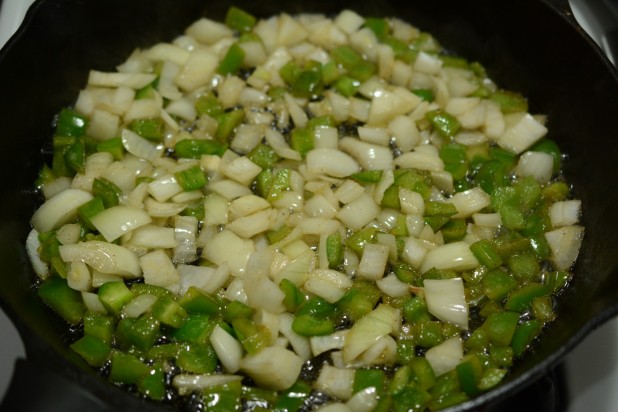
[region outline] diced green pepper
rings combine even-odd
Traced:
[[[71,348],[90,365],[96,367],[102,366],[107,360],[111,351],[111,348],[109,344],[94,336],[90,335],[85,335],[70,345]]]
[[[263,325],[259,325],[252,321],[246,318],[239,318],[232,321],[232,326],[236,335],[244,348],[250,355],[258,352],[268,346],[269,346],[271,338],[271,332]]]
[[[245,117],[245,113],[243,109],[238,108],[215,116],[216,121],[217,119],[218,126],[215,133],[215,138],[218,142],[223,143],[227,142],[230,137],[233,133],[236,127],[241,124]]]
[[[430,123],[442,136],[447,137],[451,137],[455,135],[460,130],[461,126],[460,122],[453,116],[446,112],[442,110],[438,109],[426,113],[426,118]]]
[[[119,205],[119,199],[122,194],[122,190],[112,182],[104,178],[94,178],[92,188],[92,193],[94,197],[98,197],[102,199],[105,208],[108,208]]]
[[[500,107],[503,113],[526,112],[528,111],[528,104],[526,99],[520,94],[515,92],[504,90],[498,90],[490,95],[489,99],[499,104]]]
[[[215,117],[223,113],[224,111],[223,105],[221,103],[213,93],[205,93],[196,99],[195,106],[198,116],[207,115],[213,117]]]
[[[364,183],[376,183],[380,181],[382,176],[383,171],[379,170],[365,170],[351,175],[351,178],[359,182]]]
[[[541,333],[542,327],[542,323],[537,319],[532,319],[523,322],[518,326],[513,337],[511,344],[515,356],[519,356],[523,354],[523,353],[536,337]]]
[[[519,321],[519,313],[510,311],[503,311],[501,312],[495,312],[488,315],[482,327],[486,329],[489,335],[490,340],[500,345],[507,346],[510,344]]]
[[[200,159],[202,155],[213,155],[222,156],[227,149],[227,146],[217,141],[210,140],[184,139],[177,142],[174,148],[176,156],[180,158]]]
[[[109,376],[110,381],[120,384],[136,384],[145,376],[149,373],[150,368],[137,357],[130,354],[117,351],[113,351],[111,357],[111,366]]]
[[[103,141],[99,142],[96,147],[97,152],[108,152],[112,154],[114,160],[121,160],[124,156],[125,151],[120,137],[116,137]]]
[[[297,412],[303,404],[306,398],[308,397],[312,390],[311,386],[306,382],[302,380],[297,380],[290,388],[279,393],[277,400],[273,403],[273,412]]]
[[[295,312],[299,306],[304,302],[304,296],[298,287],[294,283],[289,280],[284,278],[279,284],[279,288],[283,291],[285,296],[283,302],[286,308],[290,312]]]
[[[209,343],[200,344],[190,343],[190,344],[182,346],[182,350],[178,353],[177,362],[179,367],[188,372],[199,374],[214,373],[216,369],[218,360],[215,351]]]
[[[226,75],[236,73],[241,66],[244,60],[245,56],[245,52],[243,48],[237,43],[233,43],[228,49],[225,55],[219,64],[217,68],[217,72],[222,75]]]
[[[196,165],[177,172],[174,175],[178,183],[185,191],[189,191],[198,190],[204,187],[207,183],[207,179],[205,174],[199,166]]]
[[[91,221],[91,217],[92,218],[105,209],[105,206],[102,199],[99,197],[94,197],[89,201],[78,208],[78,214],[80,219],[88,229],[95,230],[95,228]]]
[[[470,245],[470,249],[471,251],[479,261],[479,262],[490,270],[495,269],[501,266],[503,262],[501,257],[494,248],[491,242],[486,239],[482,239]]]
[[[84,334],[93,336],[110,345],[113,342],[115,325],[114,320],[112,316],[102,314],[90,311],[88,311],[84,316],[83,322],[84,324]]]
[[[257,21],[256,17],[245,11],[235,6],[231,6],[228,10],[225,17],[224,23],[232,29],[242,33],[251,31],[251,30],[255,25]]]
[[[251,161],[260,167],[264,169],[271,168],[278,162],[280,158],[276,153],[271,147],[261,143],[255,147],[247,156]]]
[[[244,318],[248,319],[252,317],[255,312],[255,309],[237,300],[233,300],[228,303],[225,308],[223,312],[224,320],[229,323],[231,323],[236,319],[240,318]]]
[[[428,390],[434,385],[436,381],[436,377],[433,369],[431,365],[428,360],[424,357],[415,357],[407,363],[411,370],[411,379],[419,385],[423,389]]]
[[[512,277],[506,272],[500,269],[496,269],[489,272],[484,275],[481,281],[483,286],[483,293],[490,299],[497,301],[501,300],[503,298],[518,285],[517,280]]]
[[[304,157],[309,151],[313,150],[314,146],[314,133],[312,129],[306,127],[302,128],[296,128],[293,129],[290,135],[290,145],[293,149],[297,151]]]
[[[128,128],[132,131],[144,138],[149,140],[158,142],[162,140],[164,129],[164,123],[163,119],[159,118],[148,118],[146,119],[136,119],[130,122]]]
[[[148,314],[140,316],[139,318],[124,318],[119,321],[116,331],[116,337],[121,343],[123,348],[129,349],[132,347],[136,347],[141,350],[147,350],[154,345],[156,341],[160,336],[160,322]]]
[[[328,235],[326,241],[326,252],[329,268],[336,268],[343,264],[344,258],[344,250],[340,232],[335,232],[335,233]]]
[[[37,292],[42,301],[69,323],[74,325],[81,322],[86,311],[80,292],[70,288],[65,280],[56,276],[52,276],[45,280],[39,287]]]
[[[118,316],[125,304],[133,299],[134,295],[124,282],[107,282],[100,286],[98,292],[98,296],[102,303],[109,312],[116,316]]]
[[[306,337],[328,335],[334,332],[335,328],[333,320],[326,318],[320,318],[310,315],[295,315],[292,325],[292,329],[298,334],[302,336],[308,336]]]
[[[529,309],[531,303],[534,298],[547,295],[549,290],[545,284],[533,282],[535,283],[529,283],[522,286],[510,294],[505,304],[505,309],[519,312],[523,312]]]
[[[358,230],[348,237],[345,242],[346,247],[347,247],[361,257],[366,243],[375,243],[377,239],[377,229],[372,227],[366,227]]]
[[[56,135],[65,136],[70,136],[79,137],[85,134],[88,123],[88,119],[71,109],[65,108],[60,111],[56,124]]]
[[[221,312],[222,308],[220,302],[202,290],[192,285],[179,300],[179,304],[189,313],[199,313],[209,315],[215,315]]]
[[[181,307],[179,303],[169,296],[161,296],[154,304],[151,309],[153,316],[162,323],[175,328],[179,328],[184,323],[188,316],[187,312]]]

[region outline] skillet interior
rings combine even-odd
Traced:
[[[263,18],[282,11],[293,13],[305,11],[334,14],[343,8],[351,8],[363,15],[399,17],[435,35],[441,43],[454,52],[484,64],[492,78],[500,85],[528,96],[532,112],[548,113],[550,135],[569,156],[564,170],[583,206],[586,235],[572,287],[561,297],[558,320],[545,331],[542,341],[514,370],[503,386],[455,409],[467,410],[509,395],[543,374],[590,331],[618,311],[618,219],[611,219],[618,197],[611,185],[617,176],[618,146],[615,136],[614,118],[618,112],[618,83],[616,72],[590,40],[550,6],[538,0],[510,2],[441,0],[433,1],[411,1],[403,7],[397,1],[377,2],[373,0],[293,2],[239,0],[232,3]],[[112,70],[136,47],[171,39],[202,14],[220,21],[231,3],[199,0],[110,0],[93,2],[82,0],[38,0],[28,15],[26,23],[0,54],[0,114],[3,126],[3,149],[0,153],[0,176],[4,176],[0,199],[0,294],[2,306],[14,321],[24,340],[30,358],[39,360],[108,402],[112,408],[151,410],[160,406],[143,403],[103,381],[67,348],[64,340],[71,331],[39,302],[31,286],[32,273],[22,244],[29,230],[28,221],[37,203],[32,184],[43,161],[42,148],[49,147],[51,120],[60,108],[71,104],[84,84],[89,69]]]

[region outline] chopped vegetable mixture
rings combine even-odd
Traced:
[[[202,17],[171,42],[137,50],[113,72],[92,71],[75,104],[58,113],[53,141],[54,151],[36,183],[45,199],[32,218],[33,229],[27,241],[41,299],[70,324],[83,331],[69,346],[109,381],[155,401],[216,411],[249,410],[410,411],[439,410],[465,401],[497,385],[555,317],[555,297],[568,285],[583,236],[580,205],[560,171],[564,158],[555,141],[548,139],[545,116],[530,113],[526,97],[495,85],[481,65],[447,53],[434,37],[396,18],[363,17],[348,9],[335,16],[279,14],[263,20],[232,6],[223,23]]]

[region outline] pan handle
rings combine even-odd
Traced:
[[[72,382],[40,363],[22,358],[16,359],[12,380],[0,407],[0,412],[26,411],[33,412],[111,412],[102,402],[90,395],[76,383]]]

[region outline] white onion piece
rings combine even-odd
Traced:
[[[68,271],[67,276],[67,283],[70,288],[76,290],[86,292],[91,290],[92,286],[92,279],[90,271],[86,264],[82,262],[78,261],[70,262]]]
[[[90,219],[94,226],[104,237],[107,241],[112,242],[123,235],[151,222],[152,218],[144,210],[126,206],[119,205],[104,210]]]
[[[315,149],[308,152],[306,158],[307,169],[310,173],[318,175],[323,174],[334,177],[337,177],[341,178],[349,176],[360,171],[360,167],[354,159],[345,153],[338,150],[322,148],[323,149]]]
[[[199,266],[183,264],[178,264],[177,269],[180,280],[180,291],[183,295],[192,285],[208,293],[213,293],[225,285],[228,281],[230,277],[229,268],[227,264],[219,265],[217,268],[204,266]]]
[[[380,214],[381,209],[374,200],[371,195],[365,192],[365,193],[341,208],[337,214],[337,218],[345,225],[354,230],[358,230],[376,218]]]
[[[463,329],[468,329],[468,306],[465,298],[463,281],[461,277],[451,279],[424,279],[424,294],[427,305],[428,311],[437,318],[443,321],[451,323]]]
[[[552,260],[558,270],[568,270],[574,263],[578,255],[583,240],[584,232],[583,226],[573,225],[559,228],[545,233],[545,237],[549,245],[552,252]]]
[[[350,137],[345,137],[339,141],[340,148],[352,156],[361,166],[364,170],[389,170],[393,169],[393,157],[391,149],[389,147],[366,142]]]
[[[360,262],[358,268],[358,275],[363,278],[370,280],[377,280],[383,278],[390,251],[389,247],[381,244],[367,243],[364,247]]]
[[[514,114],[505,115],[506,129],[502,135],[498,139],[497,143],[503,148],[510,151],[515,154],[520,154],[533,144],[544,136],[547,132],[547,128],[529,113],[512,113]]]
[[[347,406],[347,404],[339,402],[329,402],[319,407],[316,411],[323,412],[349,412],[353,411]]]
[[[160,248],[162,249],[175,248],[178,243],[174,235],[174,228],[168,227],[164,227],[152,224],[148,224],[135,229],[132,233],[130,240],[130,244],[137,247],[151,248],[154,249]]]
[[[442,342],[442,343],[427,350],[425,354],[426,359],[428,360],[433,369],[437,377],[455,368],[463,359],[463,344],[460,337],[454,337]]]
[[[157,249],[139,257],[139,262],[142,269],[144,280],[145,283],[157,286],[166,287],[179,282],[179,275],[173,263],[165,251],[161,249]]]
[[[394,164],[402,168],[412,168],[420,170],[433,171],[439,171],[444,170],[444,164],[440,157],[436,155],[416,150],[412,152],[405,153],[394,159]]]
[[[551,205],[549,212],[550,219],[553,227],[568,226],[578,223],[581,212],[581,200],[567,200],[565,201],[559,201]]]
[[[41,245],[39,238],[39,234],[36,229],[32,229],[29,233],[26,242],[26,250],[30,259],[31,263],[36,274],[42,279],[46,279],[49,275],[49,270],[47,264],[41,260],[38,249]]]
[[[173,259],[174,264],[185,263],[191,262],[197,259],[197,249],[196,240],[198,224],[197,218],[193,216],[176,216],[174,219],[174,232],[177,245],[173,251]]]
[[[304,284],[304,289],[309,292],[317,295],[323,298],[329,302],[334,303],[339,300],[352,285],[352,280],[348,277],[340,272],[330,269],[317,269],[309,274],[308,278]]]
[[[376,281],[376,284],[381,291],[385,294],[389,296],[396,297],[405,297],[410,295],[409,284],[400,281],[394,273],[391,273],[386,276]]]
[[[162,156],[164,149],[163,145],[158,145],[150,142],[128,129],[123,129],[121,133],[121,137],[124,148],[130,153],[139,158],[143,158],[152,161]]]
[[[458,212],[452,217],[456,218],[461,218],[468,217],[475,213],[480,211],[491,204],[491,197],[479,187],[476,187],[457,193],[445,201],[452,204],[456,207]]]
[[[76,183],[79,178],[84,175],[77,174],[73,179],[73,181],[67,177],[58,177],[51,181],[46,183],[42,187],[42,191],[44,195],[45,199],[49,199],[57,194],[70,188],[77,189],[89,190],[89,187],[85,188],[81,187]],[[91,188],[91,181],[90,186]]]
[[[151,182],[147,183],[148,192],[152,196],[159,202],[164,202],[176,195],[183,192],[183,189],[172,174],[168,174],[161,176]]]
[[[286,141],[284,136],[278,131],[269,127],[265,131],[265,137],[266,141],[271,148],[280,156],[287,159],[300,161],[302,157],[299,152],[294,150],[290,148]]]
[[[98,294],[92,292],[88,292],[82,291],[81,294],[85,305],[88,310],[97,313],[103,314],[107,314],[107,310],[99,299]]]
[[[157,300],[158,298],[157,296],[146,293],[137,296],[123,306],[121,314],[124,317],[132,318],[136,318],[140,316],[151,308]]]
[[[371,386],[357,392],[346,402],[346,406],[352,411],[357,412],[369,412],[373,411],[376,407],[378,403],[377,396],[377,388]]]
[[[316,388],[338,399],[345,401],[351,398],[352,394],[353,394],[352,387],[354,380],[355,369],[349,368],[338,368],[328,364],[324,364],[321,369],[319,375],[314,384]]]
[[[172,385],[177,388],[180,395],[184,395],[196,391],[200,391],[210,387],[222,385],[233,382],[240,381],[243,377],[239,375],[213,374],[179,374],[174,377]]]
[[[271,346],[263,349],[259,352],[255,354],[245,356],[241,361],[239,369],[248,375],[259,384],[264,387],[276,390],[285,390],[292,386],[296,381],[300,373],[303,364],[303,360],[293,352],[284,348],[276,346]]]
[[[294,318],[292,314],[286,312],[279,315],[279,329],[282,335],[286,337],[294,351],[297,355],[305,361],[309,360],[312,356],[312,352],[309,339],[296,333],[292,328],[292,324]]]
[[[142,273],[138,258],[133,252],[126,248],[115,244],[106,242],[94,241],[81,242],[76,244],[58,246],[62,260],[66,262],[81,261],[87,264],[96,270],[105,274],[113,274],[125,277],[139,277]]]
[[[207,259],[218,265],[225,263],[228,264],[232,273],[239,274],[243,273],[251,253],[255,251],[255,245],[251,240],[243,239],[230,230],[223,230],[212,237],[209,242],[205,245],[202,255]]]
[[[400,319],[400,311],[386,304],[380,304],[379,306],[356,322],[350,329],[346,338],[342,351],[344,362],[351,363],[366,350],[370,347],[381,337],[392,333],[398,330]]]
[[[348,330],[341,330],[333,333],[329,335],[321,336],[313,336],[309,338],[310,345],[313,356],[317,356],[327,351],[335,349],[342,349],[344,345],[345,339],[348,333]]]
[[[523,153],[519,159],[515,171],[519,176],[527,177],[529,176],[534,178],[538,183],[543,184],[549,182],[553,173],[554,160],[552,155],[547,153],[528,151]]]
[[[96,86],[114,88],[123,86],[132,88],[133,89],[141,89],[156,79],[156,74],[136,73],[102,72],[93,70],[89,72],[88,83],[91,86]]]
[[[226,331],[218,325],[216,325],[209,337],[209,341],[216,353],[219,360],[227,372],[234,373],[240,369],[240,363],[243,353],[243,347],[237,340]]]
[[[92,199],[93,197],[91,193],[77,189],[67,189],[57,194],[42,204],[32,217],[31,223],[36,230],[40,233],[46,232],[59,227],[65,223],[70,221],[76,217],[78,208]]]
[[[441,269],[466,270],[473,269],[479,266],[479,262],[469,248],[468,244],[462,241],[449,243],[428,251],[420,268],[421,272],[424,273],[432,268]]]

